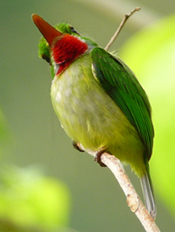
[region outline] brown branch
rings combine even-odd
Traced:
[[[156,224],[154,220],[148,212],[146,208],[140,199],[140,198],[137,193],[122,166],[121,162],[114,156],[105,152],[105,153],[102,154],[101,159],[102,163],[104,163],[111,171],[114,175],[115,177],[118,181],[127,199],[127,203],[130,208],[131,211],[134,212],[137,217],[140,221],[146,232],[160,232],[160,231]],[[105,49],[107,51],[113,43],[119,34],[121,30],[130,16],[137,11],[138,11],[142,8],[137,7],[128,14],[125,15],[120,25],[114,35],[111,39],[107,45]],[[76,145],[82,150],[85,150],[90,154],[96,157],[96,153],[89,150],[85,149],[79,144]]]
[[[160,232],[160,231],[156,224],[154,220],[148,212],[146,208],[140,199],[130,180],[127,175],[120,161],[114,156],[106,152],[101,155],[101,160],[111,171],[114,175],[122,189],[127,199],[127,203],[130,208],[131,211],[134,212],[137,217],[140,221],[146,232]],[[83,148],[82,145],[78,144],[76,145],[83,150],[85,150],[90,154],[95,157],[96,157],[96,153],[89,150]]]
[[[150,232],[160,232],[160,231],[156,224],[154,220],[148,212],[137,193],[129,179],[121,164],[121,162],[114,156],[107,153],[104,153],[101,157],[101,161],[109,168],[114,175],[115,177],[118,181],[127,199],[127,203],[130,208],[132,212],[134,212],[137,217],[140,221],[145,230],[145,231]]]
[[[108,44],[106,45],[105,50],[108,51],[111,46],[112,45],[119,34],[121,30],[124,26],[126,22],[135,12],[140,10],[141,9],[140,7],[136,7],[136,8],[132,10],[129,14],[125,14],[123,19],[121,23],[115,33],[111,38]]]

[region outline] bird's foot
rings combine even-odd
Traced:
[[[81,149],[79,143],[77,143],[74,141],[73,140],[72,144],[75,149],[81,152],[83,152],[85,151]]]
[[[106,150],[103,149],[101,150],[96,153],[94,161],[95,161],[102,167],[106,167],[106,165],[101,161],[101,157],[102,155]]]

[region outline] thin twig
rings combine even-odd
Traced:
[[[101,161],[109,168],[114,175],[115,177],[118,181],[127,199],[127,203],[130,208],[132,212],[134,212],[137,217],[140,221],[145,230],[145,231],[150,232],[160,232],[160,231],[156,224],[154,220],[148,212],[137,193],[129,179],[121,164],[121,162],[114,156],[107,153],[104,153],[101,157]]]
[[[101,159],[102,163],[104,163],[111,171],[114,175],[122,189],[127,199],[127,203],[130,208],[131,211],[134,212],[137,217],[140,221],[146,232],[160,232],[160,231],[156,224],[154,220],[148,212],[146,208],[140,199],[130,180],[127,175],[120,161],[114,156],[106,152],[102,154]],[[96,157],[96,153],[86,149],[87,152],[93,156]],[[79,144],[78,145],[82,150],[86,150]]]
[[[121,30],[124,26],[126,22],[135,12],[140,10],[141,9],[140,7],[136,7],[136,8],[132,10],[129,14],[125,14],[123,19],[117,30],[113,36],[110,40],[108,44],[106,45],[105,50],[108,51],[111,46],[119,34]]]
[[[154,220],[148,212],[146,208],[140,199],[140,198],[137,193],[124,170],[122,165],[120,161],[114,156],[105,152],[105,153],[102,154],[101,159],[102,163],[104,163],[111,171],[114,175],[115,177],[118,181],[127,199],[127,203],[130,208],[132,212],[134,212],[137,217],[140,221],[146,232],[160,232],[160,231],[156,224]],[[127,20],[131,15],[137,11],[138,11],[142,8],[137,7],[128,14],[125,15],[120,25],[114,35],[111,39],[107,45],[105,49],[107,51],[110,47],[118,35],[125,24]],[[84,149],[80,144],[77,144],[79,148],[83,149],[81,150],[86,150],[87,152],[95,157],[96,157],[96,153],[91,151],[91,150]]]

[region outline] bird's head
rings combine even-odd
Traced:
[[[97,46],[97,44],[89,39],[84,37],[81,37],[80,35],[70,24],[66,23],[61,23],[57,25],[54,27],[52,26],[39,16],[33,13],[32,18],[35,24],[38,28],[42,34],[43,36],[40,41],[39,46],[39,56],[46,60],[51,66],[51,68],[53,76],[60,73],[66,69],[73,61],[85,53],[86,53],[92,49],[93,47]]]

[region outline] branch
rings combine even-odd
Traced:
[[[160,231],[156,224],[154,220],[148,212],[146,208],[140,199],[140,198],[137,193],[122,166],[121,162],[114,156],[106,152],[102,154],[101,159],[102,163],[104,163],[111,171],[114,175],[122,189],[127,199],[127,203],[130,208],[131,211],[134,212],[137,217],[140,221],[146,232],[160,232]],[[95,157],[96,157],[96,153],[86,149],[87,152]],[[84,148],[79,144],[77,145],[83,149]]]
[[[106,152],[101,155],[101,162],[105,164],[111,171],[114,175],[115,177],[118,181],[127,199],[127,203],[130,208],[131,211],[134,212],[137,217],[140,221],[146,232],[160,232],[160,231],[156,224],[154,220],[148,212],[146,208],[140,199],[140,198],[137,193],[122,166],[121,162],[114,156]],[[137,11],[138,11],[142,8],[137,7],[128,14],[125,15],[120,25],[114,35],[111,39],[107,45],[105,49],[107,51],[113,43],[119,34],[121,30],[130,16]],[[96,157],[96,153],[91,151],[91,150],[84,149],[81,144],[76,144],[79,149],[80,147],[80,150],[85,150],[90,154]]]
[[[154,220],[148,212],[146,208],[140,199],[130,180],[127,175],[120,161],[114,156],[106,152],[101,155],[101,160],[111,171],[114,175],[123,191],[127,199],[127,203],[130,208],[131,211],[134,212],[137,217],[140,221],[146,232],[160,232],[160,231],[156,224]],[[89,154],[95,157],[96,157],[96,153],[90,150],[84,149],[82,145],[81,144],[77,144],[79,148],[83,149],[81,150],[86,150]]]
[[[133,9],[129,14],[125,14],[123,19],[117,30],[113,36],[110,40],[108,44],[106,45],[105,50],[108,51],[111,46],[112,45],[119,34],[121,30],[124,26],[126,22],[135,12],[140,10],[141,8],[139,7],[137,7]]]
[[[115,177],[118,181],[127,199],[127,203],[130,208],[132,212],[134,212],[137,217],[140,221],[144,228],[147,232],[158,232],[160,231],[156,224],[155,224],[154,220],[148,212],[147,210],[140,199],[132,184],[129,179],[120,162],[116,157],[107,153],[103,153],[101,157],[101,161],[111,170]],[[129,14],[125,14],[123,19],[117,30],[105,48],[106,52],[108,50],[115,40],[124,26],[126,22],[135,12],[140,10],[141,8],[137,7],[136,8],[132,10]],[[96,155],[92,152],[90,151],[88,152],[94,156]]]
[[[154,220],[148,212],[137,193],[129,179],[121,164],[121,162],[114,156],[107,153],[104,153],[101,157],[101,161],[109,168],[114,175],[115,177],[118,181],[127,199],[127,203],[130,208],[132,212],[134,212],[137,217],[140,221],[144,228],[146,232],[160,232],[160,231],[156,224]]]

